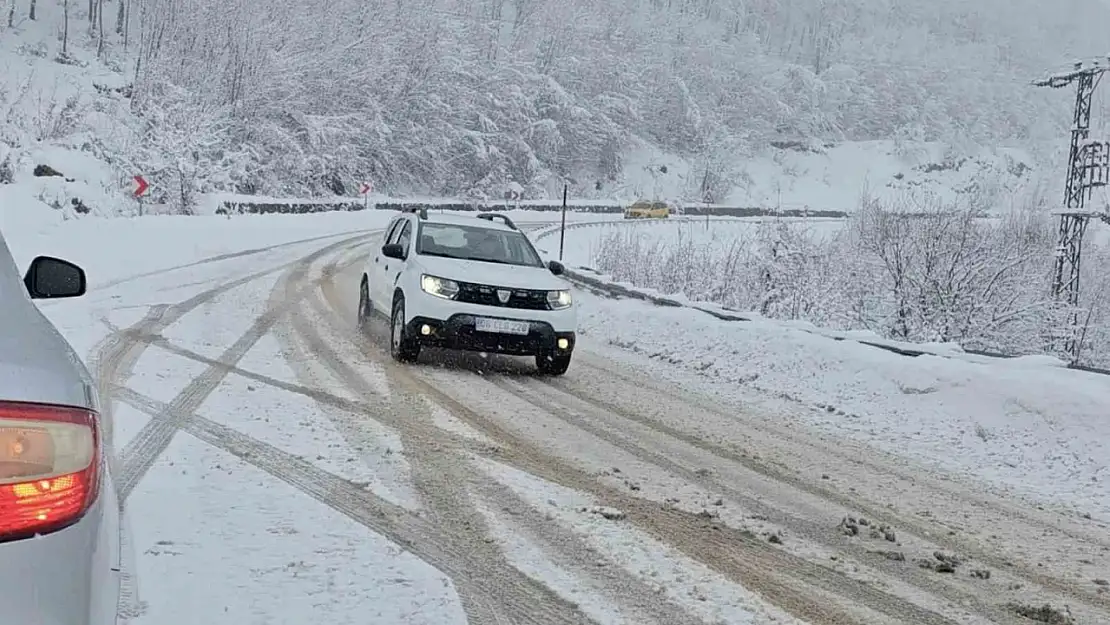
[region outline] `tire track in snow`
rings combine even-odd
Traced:
[[[898,532],[974,560],[1026,582],[1018,596],[1027,595],[1030,585],[1039,586],[1048,592],[1086,605],[1110,622],[1110,597],[1037,569],[986,549],[982,545],[949,533],[946,529],[929,528],[919,521],[888,507],[878,506],[775,467],[760,459],[709,441],[618,405],[617,398],[631,397],[632,381],[625,379],[626,392],[618,392],[610,385],[604,397],[598,397],[599,392],[571,379],[536,381],[535,390],[548,389],[545,394],[550,397],[555,393],[589,404],[602,419],[617,417],[700,450],[721,460],[733,463],[794,489],[842,506],[872,521],[890,525]],[[829,447],[802,440],[797,433],[786,435],[765,428],[766,434],[809,449],[808,458],[832,456],[844,464],[865,464],[879,472],[921,486],[923,481],[902,474],[904,469],[878,467],[876,461],[866,461],[857,456],[847,457]],[[1059,532],[1071,539],[1086,542],[1079,536],[1025,515],[1012,516],[1004,510],[992,508],[1004,514],[1011,525],[1015,522],[1028,524],[1026,531],[1030,542],[1015,546],[1023,548],[1048,532]],[[950,485],[943,485],[944,494],[965,502],[957,509],[976,509],[982,495],[961,493]],[[614,376],[600,367],[589,364],[591,384]],[[874,556],[868,557],[857,548],[855,556],[872,565],[877,563]],[[906,581],[918,586],[920,571],[909,573]],[[1100,541],[1088,542],[1091,551],[1106,550]],[[661,393],[657,401],[675,403],[675,396],[666,397]],[[744,428],[761,426],[744,420]],[[807,528],[798,527],[799,533],[808,534]],[[993,609],[994,619],[1004,617]],[[895,565],[881,562],[886,570]],[[837,544],[825,539],[830,547]],[[711,410],[705,406],[696,406],[703,410]],[[976,599],[974,603],[982,603],[985,599]],[[637,385],[638,393],[646,392]]]
[[[1026,505],[1016,503],[929,476],[907,473],[905,466],[890,461],[890,454],[872,451],[871,456],[878,456],[886,461],[861,456],[856,450],[867,445],[849,441],[854,448],[846,451],[840,446],[760,422],[744,420],[745,429],[753,429],[772,438],[794,446],[807,448],[820,455],[836,458],[843,463],[856,465],[878,474],[891,476],[905,482],[922,483],[942,496],[959,499],[976,508],[987,508],[1002,517],[1016,519],[1041,531],[1057,534],[1110,551],[1110,526],[1092,521],[1086,523],[1054,513],[1032,510]],[[617,369],[612,362],[599,361],[597,356],[585,354],[586,358],[577,360],[577,364],[596,372],[596,377],[620,382],[633,388],[641,383],[630,374]],[[695,397],[685,390],[668,385],[668,393],[706,412],[735,421],[735,416],[706,398]],[[600,400],[608,405],[612,403],[598,397],[598,391],[579,381],[565,379],[548,383],[579,396],[592,397],[595,402]],[[829,497],[843,496],[834,491],[826,491]],[[772,467],[768,467],[768,471],[777,471]]]
[[[808,542],[848,556],[880,573],[997,622],[1008,620],[1011,616],[1007,610],[991,602],[964,580],[954,580],[903,562],[895,562],[868,549],[865,544],[846,540],[833,531],[836,515],[824,520],[803,517],[780,508],[741,486],[745,481],[728,481],[702,469],[726,467],[731,463],[747,468],[746,458],[741,456],[727,458],[714,455],[675,432],[667,430],[651,431],[638,419],[612,413],[594,406],[573,405],[584,401],[572,395],[559,396],[560,391],[541,380],[527,378],[523,381],[498,375],[483,377],[487,381],[526,402],[654,467],[661,469],[711,493],[723,495],[729,502],[738,504],[748,513],[785,529]],[[776,483],[789,492],[794,483],[773,477]]]
[[[286,268],[294,263],[285,263],[229,281],[225,281],[176,304],[159,304],[150,307],[144,317],[128,328],[110,333],[93,348],[89,357],[89,369],[94,372],[99,383],[106,381],[128,379],[145,346],[129,339],[127,334],[140,335],[156,335],[195,309],[229,291]],[[330,235],[323,237],[316,237],[247,251],[221,255],[186,264],[127,277],[96,287],[98,289],[105,289],[142,278],[160,275],[173,271],[228,259],[260,254],[283,248],[341,235]],[[103,404],[102,411],[111,413],[110,390],[102,387],[100,395]],[[347,243],[370,235],[365,234],[360,237],[344,239]],[[101,319],[107,326],[114,327],[105,317]]]
[[[521,529],[557,566],[580,579],[589,579],[603,593],[604,597],[611,599],[617,612],[628,617],[630,622],[640,625],[690,625],[693,617],[679,606],[663,596],[660,592],[626,573],[603,552],[587,544],[580,535],[545,516],[535,507],[501,483],[490,480],[478,486],[478,493],[491,503],[495,503],[512,516],[511,525]]]
[[[135,487],[171,442],[177,430],[173,421],[153,420],[145,425],[130,443],[122,450],[117,485],[121,502],[125,502]],[[272,328],[279,318],[292,306],[292,302],[271,298],[265,312],[255,320],[247,331],[225,350],[218,360],[225,364],[237,364],[254,345]],[[195,411],[218,387],[227,374],[226,366],[211,366],[189,382],[169,403],[174,414],[189,414]],[[365,237],[360,236],[343,240],[320,249],[299,260],[285,266],[287,270],[279,279],[274,291],[287,294],[287,286],[298,285],[299,293],[306,293],[313,285],[300,285],[312,265],[325,256],[342,249],[354,241]],[[268,270],[233,282],[190,299],[180,309],[177,318],[222,293],[272,272]],[[166,313],[154,327],[140,328],[146,333],[156,333],[168,326]],[[135,345],[146,345],[137,341]]]
[[[142,319],[125,330],[110,333],[92,351],[89,361],[89,369],[94,373],[99,391],[102,418],[105,425],[105,439],[111,460],[110,467],[113,477],[122,475],[125,469],[115,446],[114,435],[114,384],[130,378],[135,365],[148,344],[138,340],[138,336],[158,334],[193,310],[229,291],[281,270],[290,264],[286,263],[218,285],[172,305],[158,305],[150,307]],[[119,598],[116,613],[124,620],[140,616],[144,610],[138,594],[134,573],[121,565]],[[125,512],[125,496],[116,480],[117,498],[121,516],[120,529],[121,552],[131,544],[123,516]],[[312,241],[311,239],[249,251],[254,255],[284,247]],[[119,280],[106,286],[113,286],[151,275],[164,274],[166,270]],[[343,240],[348,243],[368,235]],[[216,260],[207,259],[196,265]]]
[[[567,569],[597,580],[618,603],[627,604],[629,613],[644,612],[637,622],[665,625],[687,625],[691,622],[689,617],[642,584],[608,568],[599,569],[593,564],[597,559],[597,553],[582,543],[579,537],[539,518],[539,513],[502,487],[497,493],[497,497],[490,496],[487,489],[501,486],[496,484],[483,484],[478,487],[487,492],[487,497],[502,506],[512,505],[517,512],[515,519],[527,523],[531,533],[547,547],[547,551]],[[211,366],[223,367],[230,373],[283,391],[297,394],[344,412],[352,419],[365,419],[369,414],[380,420],[380,405],[348,399],[316,388],[299,385],[222,363],[218,360],[174,344],[159,335],[132,335],[138,339],[150,343],[178,356]],[[441,444],[480,456],[486,456],[490,450],[488,445],[450,433],[442,433]],[[125,389],[117,393],[130,394],[125,402],[144,412],[157,414],[159,404]]]
[[[868,623],[887,625],[956,625],[952,621],[910,605],[907,611],[889,608],[878,614],[863,609],[843,607],[843,596],[861,600],[860,605],[883,604],[891,599],[889,595],[823,567],[776,551],[764,542],[740,531],[713,523],[696,515],[626,494],[599,482],[596,477],[562,459],[552,458],[541,441],[521,439],[491,418],[467,406],[453,396],[456,389],[442,389],[424,380],[418,380],[425,393],[480,432],[501,444],[486,457],[555,484],[591,495],[601,504],[619,509],[626,513],[628,521],[657,539],[674,547],[744,587],[762,594],[768,601],[801,619],[816,625],[832,625]]]
[[[221,254],[182,264],[123,277],[92,287],[97,291],[106,290],[127,283],[146,278],[159,276],[181,270],[218,262],[258,255],[290,247],[352,234],[359,232],[359,231],[325,235],[292,241],[263,247]]]
[[[592,622],[578,608],[546,586],[528,577],[511,565],[489,539],[484,520],[469,500],[468,493],[477,474],[458,470],[466,461],[459,453],[461,446],[451,444],[451,437],[431,422],[429,407],[419,393],[413,393],[396,375],[397,369],[390,364],[383,366],[390,384],[390,398],[381,398],[365,378],[344,359],[321,334],[317,324],[301,309],[289,317],[292,329],[319,363],[332,373],[339,382],[360,397],[380,404],[380,408],[367,417],[393,429],[399,436],[419,495],[429,517],[441,531],[468,553],[470,574],[453,579],[469,621],[474,625],[507,623],[582,624]],[[310,307],[327,313],[320,320],[347,333],[355,326],[338,323],[318,298],[309,297]],[[358,422],[345,419],[333,422],[349,441],[361,438]],[[506,590],[493,596],[477,582],[476,578],[500,580],[506,584]],[[334,277],[340,270],[333,265],[325,269],[324,274]],[[290,347],[290,336],[283,339]]]
[[[824,625],[870,622],[885,625],[956,625],[955,621],[843,575],[838,572],[777,549],[743,532],[707,521],[693,514],[674,509],[661,508],[659,504],[629,495],[601,483],[593,476],[563,460],[552,457],[541,441],[523,439],[508,430],[494,418],[468,407],[453,395],[419,373],[419,367],[404,367],[392,362],[380,347],[371,343],[350,324],[343,324],[342,319],[351,313],[334,281],[324,281],[321,288],[332,309],[321,311],[325,320],[346,331],[348,341],[357,341],[367,355],[393,373],[394,380],[432,399],[500,445],[488,457],[556,484],[590,494],[601,501],[625,511],[632,522],[654,536],[748,588],[760,592],[777,606],[808,622]],[[465,380],[458,385],[462,395],[473,394],[474,380]],[[843,604],[845,598],[855,603]]]
[[[150,307],[144,317],[134,324],[125,332],[114,332],[108,335],[93,349],[88,368],[94,372],[98,387],[102,420],[104,425],[106,446],[110,456],[110,469],[114,477],[120,475],[122,469],[114,438],[114,398],[111,384],[116,380],[128,379],[146,346],[131,338],[128,334],[158,333],[191,311],[227,291],[281,269],[275,268],[252,274],[228,284],[219,285],[175,305],[157,305]],[[135,618],[144,612],[132,571],[121,565],[119,601],[117,607],[117,614],[124,619]],[[126,523],[120,518],[120,539],[121,551],[132,543],[125,529]],[[119,494],[119,485],[117,481],[117,500],[122,518],[126,502]]]
[[[180,412],[171,405],[150,398],[124,387],[117,387],[120,400],[214,447],[236,456],[245,462],[285,482],[323,504],[387,538],[455,580],[462,580],[477,591],[483,604],[496,607],[490,621],[471,621],[474,625],[583,623],[591,622],[578,617],[575,606],[561,599],[556,607],[560,612],[553,614],[537,603],[551,591],[522,576],[506,577],[489,574],[474,555],[472,545],[458,542],[450,533],[445,533],[436,521],[423,518],[307,461],[196,414]]]

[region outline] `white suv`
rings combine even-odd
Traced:
[[[397,361],[415,361],[423,345],[475,351],[534,356],[540,373],[562,376],[568,368],[576,339],[576,312],[568,283],[560,277],[565,268],[555,260],[545,264],[529,239],[504,214],[492,213],[464,216],[410,209],[393,219],[386,230],[381,248],[370,254],[360,283],[359,324],[365,328],[375,313],[390,318],[391,353]]]

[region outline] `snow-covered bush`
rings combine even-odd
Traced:
[[[804,221],[768,220],[737,236],[733,231],[696,238],[679,234],[672,240],[654,238],[640,228],[619,229],[602,237],[592,256],[598,269],[622,281],[782,319],[803,320],[834,330],[871,330],[885,337],[915,342],[956,342],[970,349],[1010,354],[1061,353],[1061,337],[1072,331],[1068,323],[1069,312],[1050,296],[1057,224],[1050,215],[1031,207],[1020,207],[1001,218],[983,219],[975,208],[932,202],[907,202],[893,207],[868,200],[836,235],[817,234]],[[1110,365],[1110,281],[1104,268],[1110,266],[1110,249],[1089,241],[1080,312],[1081,362]]]

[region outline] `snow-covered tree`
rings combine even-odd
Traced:
[[[1058,131],[1067,120],[1056,95],[1030,88],[1028,80],[1070,56],[1110,49],[1110,33],[1097,25],[1110,21],[1110,7],[1093,0],[1072,0],[1050,5],[1034,0],[941,1],[922,5],[899,0],[747,0],[418,0],[270,2],[263,10],[248,0],[125,0],[136,3],[140,38],[135,99],[150,97],[152,83],[165,80],[197,95],[198,103],[231,107],[229,133],[252,156],[237,184],[260,191],[328,194],[370,176],[382,190],[495,194],[512,178],[531,194],[558,188],[566,176],[590,182],[611,177],[621,166],[621,152],[635,136],[696,161],[710,161],[725,141],[737,152],[761,149],[773,138],[873,139],[897,136],[995,145],[1046,135],[1046,120]],[[105,38],[104,0],[89,0],[98,37]],[[116,30],[126,14],[120,4]]]

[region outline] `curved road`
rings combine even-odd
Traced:
[[[627,567],[597,565],[607,555],[505,481],[505,471],[587,495],[613,513],[613,520],[748,589],[798,620],[814,624],[939,625],[1031,622],[1016,614],[1011,603],[1069,605],[1077,623],[1110,622],[1110,597],[1074,574],[1078,564],[1110,551],[1110,537],[1101,528],[990,496],[849,442],[820,438],[774,418],[645,377],[635,366],[612,360],[586,336],[566,377],[539,379],[522,360],[428,351],[415,366],[400,366],[388,358],[384,323],[363,334],[354,323],[359,269],[377,234],[367,233],[320,245],[311,255],[218,284],[182,302],[152,307],[142,321],[114,331],[99,348],[94,364],[106,396],[152,415],[152,421],[118,453],[117,486],[124,501],[180,430],[233,454],[391,540],[452,578],[470,624],[584,624],[594,622],[579,603],[518,570],[498,543],[490,514],[539,545],[549,558],[600,593],[634,624],[685,625],[701,621],[646,577]],[[417,504],[405,507],[267,444],[195,414],[229,372],[316,401],[349,444],[358,450],[384,428],[400,438]],[[212,299],[275,273],[279,276],[261,316],[219,356],[204,355],[164,338],[165,329]],[[141,353],[151,344],[206,366],[173,400],[159,401],[127,387]],[[239,367],[242,357],[267,334],[280,340],[297,380],[279,380]],[[939,572],[936,565],[949,554],[960,560],[953,573]],[[125,591],[120,611],[127,617],[139,610]]]

